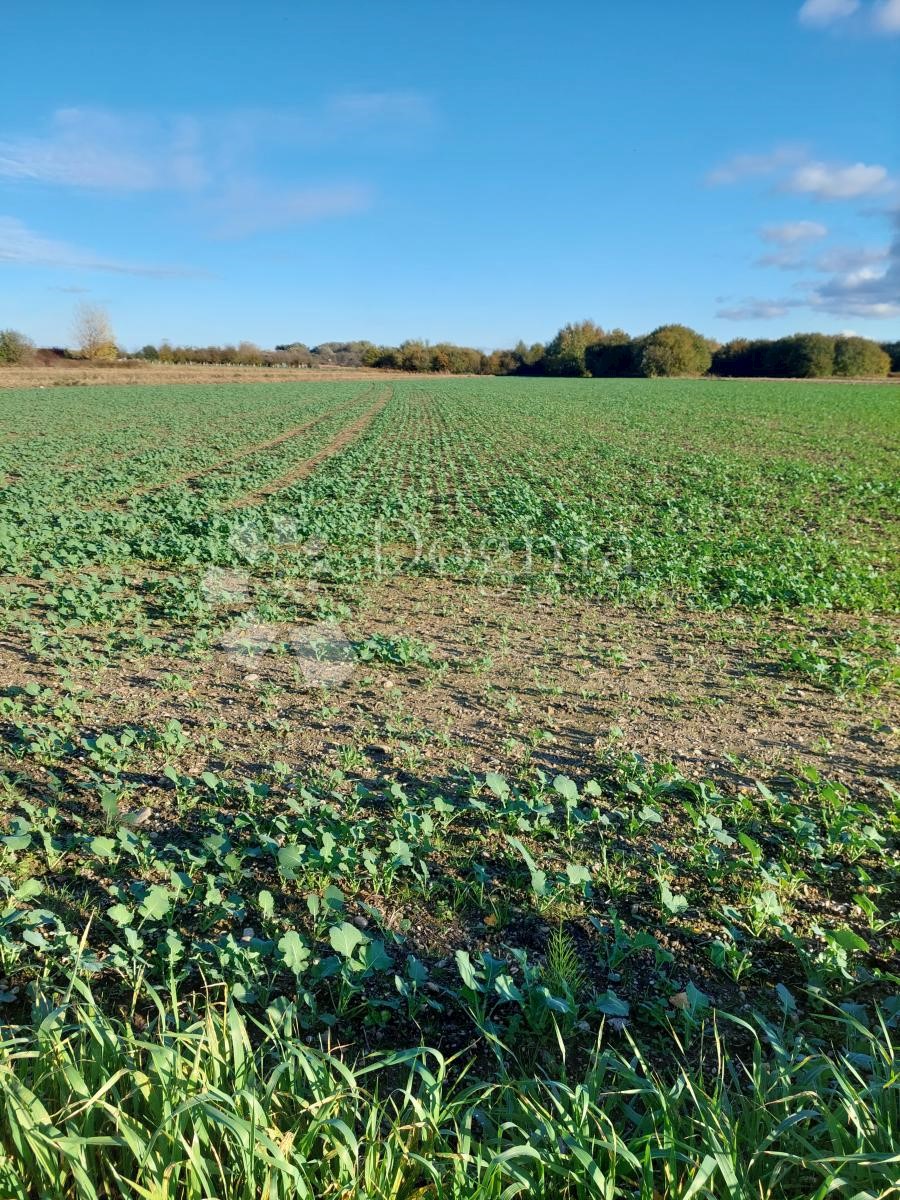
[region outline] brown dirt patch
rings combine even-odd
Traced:
[[[592,774],[608,749],[638,752],[649,760],[673,762],[686,776],[746,780],[809,764],[858,791],[883,795],[881,779],[897,779],[900,709],[896,694],[844,699],[776,671],[761,643],[764,636],[791,630],[791,621],[687,612],[637,612],[570,598],[552,599],[474,588],[468,584],[405,577],[373,586],[358,613],[340,621],[341,632],[354,643],[371,637],[408,638],[432,648],[433,665],[358,662],[342,685],[325,689],[307,686],[297,655],[290,652],[291,626],[283,629],[286,651],[242,658],[219,647],[203,658],[158,656],[123,662],[83,679],[93,697],[85,711],[98,727],[158,724],[173,716],[194,732],[198,769],[211,758],[225,769],[251,774],[261,764],[283,761],[311,774],[338,766],[357,777],[435,780],[494,770],[511,776],[536,769],[582,777]],[[55,686],[58,678],[50,665],[38,663],[10,630],[0,644],[1,671],[9,684],[36,681]]]
[[[0,366],[0,391],[6,388],[50,388],[72,386],[167,386],[172,384],[269,383],[318,383],[330,381],[372,381],[390,379],[422,379],[423,375],[381,369],[342,367],[298,368],[234,367],[193,365],[189,366],[128,362],[90,365],[74,360],[59,360],[58,365]]]

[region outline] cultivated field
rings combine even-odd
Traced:
[[[900,1194],[900,1093],[892,1044],[900,1017],[900,937],[897,646],[900,392],[887,386],[758,382],[354,377],[332,381],[0,391],[0,646],[3,808],[0,835],[0,1000],[10,1034],[0,1049],[0,1194],[14,1196],[698,1197],[888,1196]]]

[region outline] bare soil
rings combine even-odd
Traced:
[[[212,755],[216,769],[246,771],[279,760],[307,773],[340,766],[368,780],[391,777],[432,780],[494,770],[513,776],[536,769],[589,776],[607,750],[630,750],[656,761],[671,761],[686,775],[740,783],[793,770],[802,762],[865,793],[882,794],[881,779],[899,781],[900,707],[896,693],[843,698],[779,671],[765,648],[765,637],[792,630],[789,618],[756,619],[685,611],[643,612],[571,598],[554,599],[475,588],[470,583],[401,577],[372,586],[359,612],[339,622],[340,633],[354,644],[371,637],[408,638],[431,648],[432,664],[399,666],[378,661],[355,663],[347,678],[333,687],[310,686],[290,645],[296,627],[266,627],[273,646],[246,655],[224,641],[207,658],[159,656],[116,664],[82,681],[93,696],[85,710],[98,729],[160,725],[173,716],[192,732],[199,754],[224,735],[228,742]],[[55,674],[8,634],[0,642],[0,672],[8,684],[56,683]],[[841,619],[830,615],[822,620],[834,629]]]
[[[291,384],[336,381],[370,381],[397,378],[419,378],[405,372],[345,367],[326,367],[301,368],[184,365],[126,362],[105,364],[89,364],[75,360],[58,360],[58,365],[0,366],[0,392],[6,388],[47,388],[71,386],[166,386],[177,384],[287,383]]]

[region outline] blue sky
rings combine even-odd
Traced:
[[[638,334],[666,321],[682,320],[721,340],[814,328],[900,338],[900,0],[586,0],[580,3],[334,0],[330,5],[284,0],[163,0],[151,6],[52,1],[5,11],[0,147],[0,327],[18,327],[42,344],[67,344],[78,300],[106,305],[120,343],[257,341],[449,339],[486,348],[547,338],[564,322],[585,317]]]

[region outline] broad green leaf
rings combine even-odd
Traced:
[[[296,931],[290,930],[278,941],[278,949],[287,968],[298,976],[304,971],[310,959],[310,951]]]
[[[553,787],[564,799],[572,803],[576,803],[579,799],[577,786],[573,780],[565,775],[558,774],[553,781]]]
[[[107,915],[113,922],[122,927],[129,925],[133,919],[133,914],[131,910],[123,904],[117,904],[110,907],[107,911]]]
[[[345,921],[338,925],[332,926],[329,931],[330,944],[334,950],[345,958],[350,958],[357,947],[369,940],[367,935],[350,922]]]
[[[145,917],[152,920],[158,920],[166,916],[170,908],[170,894],[167,888],[159,885],[152,885],[140,906],[140,913]]]

